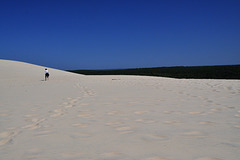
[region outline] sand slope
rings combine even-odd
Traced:
[[[83,76],[49,68],[50,80],[44,82],[44,67],[20,62],[0,60],[0,159],[9,160],[17,159],[32,160],[48,159],[55,160],[77,160],[81,159],[102,160],[110,159],[133,160],[238,160],[240,156],[240,80],[192,80],[137,76]]]

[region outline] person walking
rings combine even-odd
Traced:
[[[49,80],[49,72],[47,68],[45,70],[45,81],[48,80]]]

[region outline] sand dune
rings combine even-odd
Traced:
[[[100,160],[200,160],[238,160],[240,156],[240,80],[193,80],[138,76],[84,76],[49,68],[50,80],[44,82],[44,71],[45,67],[14,61],[0,60],[0,148],[0,159],[9,160],[17,159],[28,160],[40,160],[44,159],[59,160],[77,160],[81,159]]]

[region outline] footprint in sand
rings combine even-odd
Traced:
[[[78,133],[73,133],[70,135],[69,136],[74,139],[83,138],[88,138],[92,137],[92,134],[85,132],[76,132]]]
[[[235,117],[240,117],[240,114],[236,114]]]
[[[89,106],[89,103],[80,103],[82,104],[78,104],[81,106]]]
[[[132,105],[137,104],[141,104],[141,102],[139,101],[131,101],[133,102],[129,102],[129,104],[134,104]]]
[[[116,129],[118,131],[125,131],[133,129],[131,128],[133,127],[126,126],[125,127],[121,127]]]
[[[127,126],[123,127],[116,128],[117,132],[118,131],[122,134],[134,133],[133,132],[135,131],[131,130],[134,128]]]
[[[41,149],[37,148],[34,148],[30,149],[26,151],[25,151],[24,155],[24,159],[35,159],[40,157],[40,156],[43,152]]]
[[[115,104],[110,102],[106,102],[102,104],[105,106],[113,105]]]
[[[109,115],[116,115],[122,113],[119,111],[112,111],[107,113]]]
[[[195,112],[189,112],[189,114],[194,115],[203,115],[205,113],[203,112],[197,111]]]
[[[12,139],[13,138],[10,137],[0,140],[0,147],[1,145],[5,145],[11,143],[12,143]]]
[[[240,125],[234,125],[234,127],[240,129]]]
[[[101,154],[101,158],[105,160],[113,160],[124,159],[125,157],[123,153],[115,152],[107,152],[109,153],[105,153]]]
[[[217,124],[215,122],[207,121],[202,121],[198,123],[200,124],[213,125]]]
[[[122,126],[120,125],[124,124],[124,122],[109,122],[104,125],[116,127],[118,126]]]
[[[86,113],[87,114],[81,114],[77,116],[80,118],[89,118],[93,116],[94,115],[90,114]]]
[[[4,145],[8,144],[13,143],[13,138],[19,133],[17,132],[11,131],[7,131],[5,132],[1,132],[0,135],[0,146],[3,145]]]
[[[53,133],[55,132],[50,130],[44,130],[46,131],[41,131],[37,132],[34,136],[40,137],[44,136],[48,136],[52,134]]]
[[[34,123],[21,127],[24,129],[28,129],[33,130],[41,127],[40,123],[41,123],[46,120],[44,118],[42,119],[34,118],[33,120],[32,118],[32,122]]]
[[[213,112],[218,112],[222,111],[222,108],[214,108],[210,110]]]
[[[232,109],[234,109],[236,108],[232,106],[228,106],[224,108]]]
[[[33,120],[32,118],[32,122],[36,123],[40,123],[46,120],[44,118],[40,119],[42,118],[34,118]]]
[[[78,99],[73,99],[69,101],[70,104],[74,104],[78,102]]]
[[[1,112],[0,117],[6,117],[10,115],[8,114],[2,113]]]
[[[69,105],[69,102],[63,102],[62,104],[63,106],[68,105]]]
[[[197,160],[222,160],[222,159],[210,157],[203,157],[196,159]]]
[[[82,158],[83,154],[84,153],[74,152],[66,152],[59,154],[65,159],[73,159],[71,158],[76,159]]]
[[[135,111],[134,114],[141,115],[147,113],[149,113],[149,111]]]
[[[25,121],[29,122],[30,121],[31,123],[32,119],[32,118],[37,117],[37,114],[26,114],[28,115],[24,115],[24,117]]]
[[[90,124],[88,123],[76,123],[71,125],[75,127],[81,127],[79,128],[83,127],[86,127]]]
[[[202,132],[198,131],[189,131],[191,132],[186,132],[182,133],[183,136],[196,137],[202,138],[207,136]]]
[[[95,92],[91,91],[85,91],[85,94],[84,92],[83,97],[90,97],[95,95]]]
[[[202,97],[202,100],[205,102],[209,103],[213,103],[213,101],[205,97]]]
[[[76,104],[80,99],[79,97],[77,98],[73,98],[69,97],[68,99],[67,97],[67,101],[62,103],[62,106],[66,108],[71,108],[75,106]]]
[[[176,112],[174,111],[164,111],[165,114],[170,114]]]
[[[41,127],[39,124],[32,124],[24,126],[23,125],[22,129],[27,129],[32,130],[37,129]]]
[[[60,116],[64,114],[64,111],[61,109],[55,109],[54,112],[54,114],[49,117],[56,117]]]
[[[10,143],[11,143],[12,139],[13,138],[11,138],[14,133],[15,132],[3,132],[1,133],[0,134],[0,146],[3,145]]]
[[[30,118],[38,116],[35,114],[27,114],[29,115],[24,115],[25,118]]]
[[[166,124],[171,125],[175,125],[181,123],[180,121],[170,120],[166,121],[163,122]]]
[[[137,119],[136,122],[148,124],[153,123],[157,122],[156,121],[152,119],[148,119],[146,118],[144,119]]]
[[[152,142],[161,141],[165,141],[169,139],[167,136],[160,135],[156,134],[148,134],[150,135],[145,135],[141,137],[142,140]]]
[[[222,145],[226,145],[231,147],[238,148],[240,147],[240,144],[239,143],[229,142],[225,141],[227,142],[221,142]]]
[[[63,106],[66,108],[71,108],[75,106],[71,104]]]
[[[155,157],[151,157],[144,160],[173,160],[165,157],[157,156]]]

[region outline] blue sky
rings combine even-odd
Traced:
[[[0,59],[16,60],[61,69],[101,69],[134,68],[172,66],[224,65],[233,64],[240,64],[240,0],[27,0],[0,0]]]

